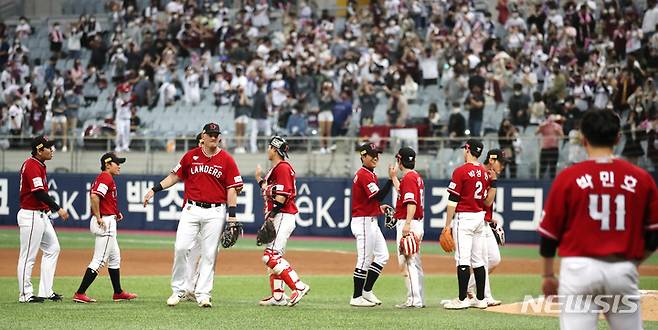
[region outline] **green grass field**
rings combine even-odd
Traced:
[[[398,310],[393,305],[404,300],[405,288],[401,277],[388,275],[378,281],[375,291],[384,304],[376,308],[356,309],[348,305],[352,284],[351,273],[344,276],[305,276],[304,280],[313,287],[310,293],[297,307],[259,307],[256,302],[268,294],[269,284],[263,276],[216,276],[212,309],[200,309],[195,303],[185,302],[173,308],[166,306],[165,302],[170,293],[168,276],[127,276],[122,279],[124,288],[141,296],[135,301],[115,303],[111,300],[111,286],[108,276],[103,272],[87,292],[99,302],[95,304],[75,304],[69,298],[79,285],[80,277],[56,277],[55,289],[66,296],[66,300],[58,303],[50,302],[43,304],[18,304],[17,298],[16,278],[0,276],[0,329],[22,329],[43,328],[54,329],[78,327],[100,329],[118,328],[129,329],[159,328],[168,329],[239,328],[243,329],[290,328],[322,329],[347,328],[359,329],[368,328],[402,329],[412,327],[420,329],[556,329],[559,325],[557,318],[500,314],[477,310],[447,311],[439,307],[440,300],[453,298],[456,293],[456,280],[454,275],[427,275],[425,283],[427,309]],[[540,295],[540,280],[538,276],[506,275],[494,275],[491,286],[495,296],[507,303],[521,301],[525,295]],[[121,249],[171,249],[173,244],[173,237],[154,235],[120,235]],[[354,242],[347,240],[336,241],[292,240],[289,249],[328,250],[352,251]],[[93,239],[86,233],[59,232],[61,248],[90,248]],[[538,254],[534,247],[504,247],[503,257],[534,257]],[[18,248],[18,236],[15,230],[0,230],[0,248]],[[645,289],[658,289],[658,277],[642,277],[640,286]],[[236,247],[240,249],[257,249],[252,240],[244,240]],[[425,244],[425,253],[438,253],[438,244]],[[645,322],[645,329],[658,329],[658,322]],[[34,285],[38,287],[38,278],[33,278]]]

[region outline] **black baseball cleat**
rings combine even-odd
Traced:
[[[41,299],[45,299],[57,302],[62,301],[63,296],[57,293],[53,292],[53,293],[50,297],[44,298]]]
[[[30,303],[42,303],[46,300],[44,298],[36,296],[32,296],[25,302]]]

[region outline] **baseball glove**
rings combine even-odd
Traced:
[[[439,238],[439,241],[441,246],[444,251],[449,253],[454,251],[455,249],[455,244],[453,239],[452,232],[451,228],[444,228]]]
[[[389,229],[393,229],[398,221],[394,218],[394,209],[391,207],[387,207],[389,208],[386,208],[384,213],[385,217],[385,227]]]
[[[243,226],[241,222],[230,221],[226,223],[223,233],[222,233],[220,237],[221,244],[223,248],[229,248],[235,244],[243,231]]]
[[[420,241],[416,235],[412,232],[405,236],[400,240],[400,244],[399,249],[400,253],[406,256],[411,256],[419,252],[420,246]]]
[[[490,222],[489,225],[491,227],[492,231],[497,243],[499,246],[503,246],[505,243],[505,235],[504,231],[502,227],[497,225],[498,224],[494,222]]]
[[[263,244],[268,244],[272,242],[276,237],[276,231],[272,220],[265,220],[263,224],[257,233],[257,245],[259,246]]]

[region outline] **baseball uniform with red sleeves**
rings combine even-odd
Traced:
[[[93,183],[91,188],[90,193],[99,196],[99,211],[105,227],[100,227],[94,217],[90,221],[90,230],[96,237],[94,254],[88,268],[97,272],[103,267],[107,265],[109,269],[120,269],[120,249],[116,238],[117,232],[117,218],[120,214],[117,204],[117,191],[115,181],[111,174],[104,171],[99,174]]]
[[[403,177],[400,182],[399,192],[395,208],[395,213],[394,217],[398,219],[396,227],[396,246],[400,246],[400,242],[403,237],[402,233],[406,220],[408,204],[416,204],[416,210],[410,225],[410,231],[414,233],[418,238],[420,243],[422,242],[424,231],[423,211],[424,205],[424,182],[418,173],[414,170],[409,170]],[[401,268],[406,270],[407,276],[404,277],[405,284],[407,289],[407,298],[404,305],[412,307],[424,307],[424,273],[420,256],[420,245],[419,252],[409,256],[405,256],[398,250],[398,262]]]
[[[198,303],[209,301],[213,285],[215,263],[219,238],[225,224],[227,207],[227,193],[230,188],[238,188],[244,184],[234,159],[227,151],[220,149],[213,155],[207,155],[202,147],[198,147],[186,153],[172,171],[184,182],[184,195],[188,199],[183,209],[176,235],[175,252],[171,286],[174,294],[182,298],[186,291],[186,274],[188,253],[195,243],[197,236],[201,237],[201,246],[202,256],[199,263],[199,275],[195,289],[195,295]]]
[[[19,195],[20,209],[17,214],[17,222],[20,234],[20,248],[17,269],[20,302],[27,302],[33,295],[33,287],[31,281],[32,270],[39,250],[42,250],[41,272],[39,283],[39,297],[50,297],[53,293],[53,283],[60,247],[56,233],[48,216],[49,206],[37,198],[35,192],[42,190],[48,193],[48,185],[46,175],[46,165],[35,157],[29,157],[23,164],[21,168],[20,189]]]
[[[101,172],[96,179],[92,185],[91,192],[93,194],[97,194],[100,198],[100,214],[104,216],[105,215],[119,215],[119,211],[117,205],[117,192],[116,185],[114,180],[110,174],[106,172]]]
[[[486,198],[490,179],[486,169],[481,163],[469,163],[464,164],[456,169],[453,173],[451,181],[448,188],[449,193],[459,196],[459,201],[456,206],[452,232],[456,245],[455,258],[457,266],[469,266],[473,268],[481,267],[485,265],[484,235],[484,230],[491,230],[485,227],[485,220],[484,201]]]
[[[48,205],[37,199],[33,192],[40,190],[48,191],[48,187],[46,175],[46,165],[34,157],[29,157],[23,164],[21,170],[20,193],[20,208],[27,210],[37,210],[48,211]]]
[[[424,203],[424,183],[417,171],[411,170],[404,176],[400,182],[399,196],[398,194],[394,218],[399,219],[406,220],[407,213],[407,209],[406,205],[410,203],[416,205],[416,208],[413,219],[418,220],[422,220],[424,215],[423,211]]]
[[[274,195],[282,195],[286,197],[286,200],[283,207],[280,212],[291,214],[297,214],[298,210],[295,203],[296,192],[295,181],[295,173],[291,165],[286,161],[281,161],[268,172],[265,177],[267,184],[265,191],[269,196],[271,198],[266,198],[266,211],[272,210],[273,206],[273,199]]]
[[[352,217],[362,217],[366,216],[371,217],[381,216],[380,203],[377,199],[372,199],[380,190],[377,175],[373,172],[364,167],[360,167],[357,171],[353,180],[352,191]]]
[[[623,297],[620,309],[612,309],[604,313],[612,328],[623,329],[642,329],[639,300],[637,261],[644,257],[644,235],[647,230],[658,230],[658,191],[652,177],[645,171],[623,160],[612,158],[597,158],[578,163],[565,169],[553,181],[538,230],[542,236],[557,241],[560,258],[560,269],[558,295],[562,297],[596,297],[611,305],[616,304],[614,297]],[[600,303],[589,306],[574,306],[576,312],[565,312],[568,304],[575,305],[568,302],[561,308],[560,323],[563,328],[595,328],[600,314],[593,309],[600,309]]]

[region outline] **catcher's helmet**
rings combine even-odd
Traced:
[[[269,145],[276,149],[278,154],[282,157],[284,158],[288,158],[288,152],[289,146],[287,142],[283,137],[277,136],[273,136],[270,140]]]

